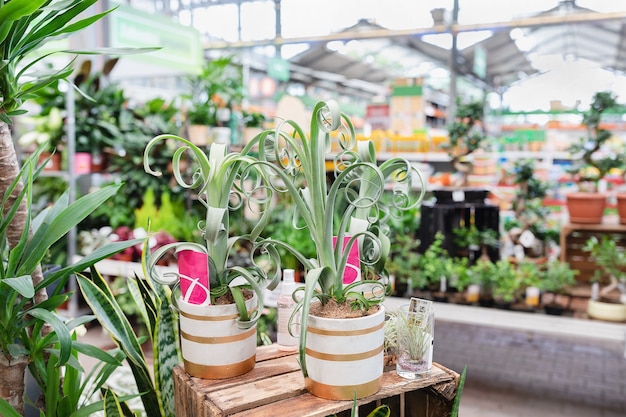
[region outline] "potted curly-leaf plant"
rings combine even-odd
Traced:
[[[625,161],[623,149],[611,150],[609,146],[612,134],[602,126],[602,120],[607,111],[615,110],[619,108],[616,98],[611,92],[604,91],[596,93],[593,97],[589,110],[584,114],[583,123],[587,131],[587,137],[572,145],[569,150],[572,155],[572,166],[570,171],[574,176],[579,185],[579,191],[566,194],[568,212],[571,222],[593,224],[601,223],[606,205],[607,196],[598,185],[612,170],[617,169],[623,170]]]
[[[265,210],[252,230],[244,236],[230,236],[229,213],[253,202],[263,206],[271,199],[271,190],[264,186],[264,171],[255,168],[254,159],[247,156],[248,148],[239,153],[227,153],[227,145],[213,143],[207,153],[186,139],[167,134],[155,137],[145,148],[144,157],[145,172],[160,177],[161,172],[154,171],[150,165],[150,153],[160,141],[173,141],[181,145],[174,154],[172,166],[175,178],[182,188],[197,190],[198,203],[206,208],[206,218],[198,223],[204,242],[178,242],[162,246],[147,258],[147,271],[156,282],[178,285],[173,301],[180,315],[180,330],[181,348],[185,369],[190,375],[211,379],[226,378],[246,373],[254,367],[256,355],[256,323],[262,313],[263,305],[262,285],[267,283],[269,273],[274,275],[267,288],[273,289],[280,279],[280,270],[269,270],[256,263],[251,252],[250,265],[232,265],[229,261],[240,243],[254,244],[269,219],[270,211]],[[179,273],[162,274],[155,268],[158,260],[173,249],[177,253]],[[181,164],[182,155],[191,155],[189,163]],[[278,258],[278,253],[268,248],[270,257]],[[185,167],[191,167],[194,171],[186,177]]]
[[[293,294],[298,303],[291,320],[300,315],[299,359],[307,390],[318,397],[346,400],[370,395],[380,390],[383,367],[383,335],[384,309],[380,304],[386,293],[387,282],[380,278],[389,249],[387,220],[395,211],[410,210],[419,204],[426,188],[419,173],[406,159],[394,158],[377,165],[371,141],[357,141],[354,128],[348,117],[341,113],[336,101],[318,102],[314,108],[308,135],[296,122],[288,120],[279,124],[276,129],[263,132],[249,144],[258,144],[259,163],[271,178],[274,191],[289,193],[296,207],[293,224],[295,228],[306,228],[317,249],[316,258],[306,258],[290,245],[270,237],[259,244],[260,249],[281,247],[291,252],[305,269],[305,284]],[[326,164],[330,142],[330,133],[337,130],[341,151],[334,157],[335,177],[331,184],[327,181]],[[420,195],[412,193],[413,172],[422,180]],[[391,200],[381,199],[386,188],[394,195]]]

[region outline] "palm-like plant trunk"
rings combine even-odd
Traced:
[[[9,402],[21,413],[23,409],[24,377],[26,358],[13,358],[6,352],[0,352],[0,396]],[[20,168],[10,129],[6,123],[0,122],[0,198],[4,196],[19,174]],[[19,202],[19,208],[6,232],[9,248],[15,247],[18,242],[27,222],[28,210],[26,201]],[[6,216],[6,212],[13,205],[24,186],[20,180],[5,205],[2,215]],[[39,265],[32,275],[34,286],[43,280],[43,273]],[[47,297],[45,288],[37,292],[35,296],[35,303],[43,302]]]

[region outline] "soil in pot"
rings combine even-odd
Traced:
[[[353,309],[349,303],[343,303],[339,304],[335,299],[330,299],[324,306],[320,303],[315,303],[311,305],[309,313],[314,316],[326,318],[333,318],[337,319],[342,318],[351,318],[362,317],[375,314],[379,311],[380,307],[378,306],[373,306],[368,309],[370,310]]]

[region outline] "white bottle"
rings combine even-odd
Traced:
[[[299,342],[297,337],[291,336],[288,329],[290,318],[297,303],[291,298],[296,287],[294,279],[294,269],[286,269],[283,273],[283,280],[281,286],[281,292],[277,301],[277,319],[278,323],[277,338],[277,345],[279,350],[290,351],[294,351],[298,349]],[[292,328],[293,333],[299,331],[299,326],[294,324]],[[293,322],[296,323],[295,317]]]

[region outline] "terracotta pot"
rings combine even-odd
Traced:
[[[45,162],[49,158],[50,158],[47,162],[43,169],[45,171],[61,171],[62,167],[62,160],[61,153],[58,151],[53,154],[49,153],[45,153],[40,154],[38,163],[40,164]]]
[[[190,125],[188,128],[188,132],[189,140],[194,144],[198,146],[207,146],[210,142],[210,138],[211,134],[210,127],[205,125]]]
[[[574,192],[566,195],[567,208],[569,212],[570,223],[596,224],[602,223],[603,214],[606,206],[606,195],[601,193]]]
[[[616,195],[617,201],[617,207],[619,218],[620,224],[626,224],[626,193],[619,193]]]
[[[256,325],[248,329],[240,329],[235,321],[239,315],[235,304],[223,305],[198,305],[188,303],[179,298],[177,304],[180,316],[180,329],[181,349],[185,371],[193,376],[208,379],[217,379],[228,378],[244,374],[254,368],[256,359]],[[254,311],[257,307],[257,297],[255,296],[245,302],[249,312]]]
[[[308,321],[306,347],[306,367],[308,375],[305,379],[305,387],[312,394],[318,397],[335,400],[352,400],[372,395],[381,389],[384,360],[384,307],[380,306],[379,311],[371,316],[341,319],[321,318],[309,314]]]

